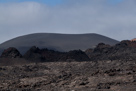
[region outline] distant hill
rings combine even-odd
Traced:
[[[18,37],[12,39],[5,42],[1,44],[0,43],[0,48],[1,52],[5,49],[9,48],[10,47],[14,47],[18,49],[22,54],[26,52],[30,47],[35,46],[39,47],[40,48],[46,48],[55,50],[59,51],[63,51],[78,50],[78,49],[85,50],[88,48],[92,48],[96,46],[97,44],[102,42],[106,44],[113,45],[117,43],[118,43],[118,41],[101,35],[92,33],[86,34],[63,34],[47,33],[34,33],[36,34],[31,34]]]

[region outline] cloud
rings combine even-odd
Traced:
[[[136,21],[136,17],[135,19],[136,12],[135,7],[136,1],[134,0],[123,0],[122,2],[115,4],[114,5],[107,2],[107,0],[65,0],[65,3],[54,6],[49,6],[45,4],[41,3],[33,2],[10,3],[4,3],[0,4],[0,31],[1,37],[0,42],[4,42],[4,41],[18,36],[27,34],[32,33],[42,32],[57,33],[96,33],[108,36],[109,37],[119,40],[128,39],[134,38],[136,36],[135,33],[136,25],[135,27]]]

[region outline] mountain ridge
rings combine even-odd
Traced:
[[[77,50],[79,49],[84,50],[91,47],[91,48],[98,44],[98,43],[102,42],[108,44],[113,45],[119,42],[119,41],[112,39],[102,35],[93,33],[77,34],[67,34],[51,33],[32,33],[34,34],[30,34],[17,37],[2,43],[1,45],[0,43],[0,48],[1,50],[6,49],[9,47],[16,47],[21,53],[25,53],[30,47],[35,46],[39,47],[40,48],[46,48],[55,50],[60,51],[64,51]]]

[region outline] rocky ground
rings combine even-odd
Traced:
[[[71,51],[67,52],[60,52],[52,50],[44,49],[38,49],[40,48],[34,46],[29,49],[26,53],[22,55],[17,49],[12,47],[4,50],[0,57],[0,91],[136,91],[136,41],[130,41],[126,40],[128,41],[122,41],[119,43],[113,46],[108,45],[103,43],[99,43],[94,49],[87,49],[86,51],[76,50]]]
[[[4,66],[0,66],[0,91],[136,91],[136,61],[132,61],[114,60],[103,60],[105,61],[100,61],[80,62],[51,62],[37,63],[33,63],[21,65]]]

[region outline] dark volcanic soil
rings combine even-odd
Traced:
[[[25,65],[4,66],[0,66],[0,91],[136,91],[136,61],[125,61],[117,60],[109,61],[111,60],[108,60],[104,61],[100,61],[96,62],[92,61],[88,62],[55,62],[37,63],[33,63]]]

